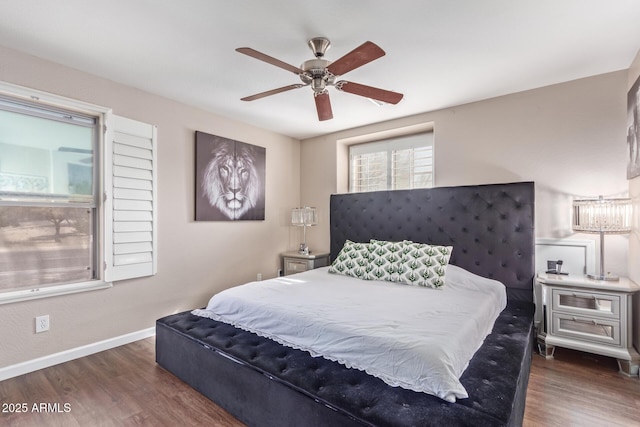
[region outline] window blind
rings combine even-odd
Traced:
[[[430,188],[433,184],[433,132],[428,132],[379,141],[355,145],[349,147],[350,157],[350,192],[356,192],[375,191],[392,189]]]

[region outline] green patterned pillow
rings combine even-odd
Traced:
[[[366,277],[370,280],[382,280],[396,282],[399,280],[399,268],[402,255],[403,242],[394,242],[371,239],[369,246],[371,269]]]
[[[405,241],[404,243],[400,265],[399,281],[405,283],[412,285],[436,288],[442,287],[445,283],[445,271],[451,255],[453,246],[440,246],[416,243]]]
[[[354,277],[362,279],[367,279],[371,267],[369,257],[369,243],[356,243],[347,239],[341,250],[329,268],[329,273],[340,274]]]

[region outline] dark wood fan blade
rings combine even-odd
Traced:
[[[326,92],[319,94],[314,94],[315,102],[318,115],[318,119],[321,121],[329,120],[333,118],[331,104],[328,92]]]
[[[263,61],[281,68],[296,74],[300,74],[304,72],[299,68],[272,57],[263,53],[257,51],[251,48],[245,47],[237,48],[236,51],[244,54],[259,60]]]
[[[350,71],[366,64],[385,55],[385,52],[377,45],[369,41],[367,41],[358,47],[332,63],[327,68],[327,70],[336,76],[342,75]]]
[[[338,90],[365,97],[391,104],[396,104],[403,98],[403,94],[360,84],[347,81],[340,81],[335,84],[335,86]]]
[[[269,96],[294,89],[298,89],[306,85],[302,84],[294,84],[291,85],[267,91],[250,96],[241,98],[242,101],[251,101]]]

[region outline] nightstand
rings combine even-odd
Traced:
[[[329,265],[329,252],[314,252],[307,255],[296,252],[287,252],[281,253],[284,271],[284,275],[287,275],[301,272]]]
[[[601,281],[590,279],[585,276],[568,276],[542,273],[538,273],[537,281],[542,288],[546,312],[544,326],[538,335],[539,352],[547,358],[552,358],[556,346],[617,358],[620,372],[629,376],[638,376],[640,361],[640,354],[633,348],[632,322],[633,308],[633,294],[640,291],[640,286],[625,277],[617,281]]]

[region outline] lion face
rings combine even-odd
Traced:
[[[261,184],[255,165],[255,154],[250,146],[239,144],[234,145],[230,143],[224,143],[216,152],[214,158],[210,161],[205,169],[202,184],[203,191],[211,206],[215,207],[230,219],[239,219],[257,204],[260,192]]]

